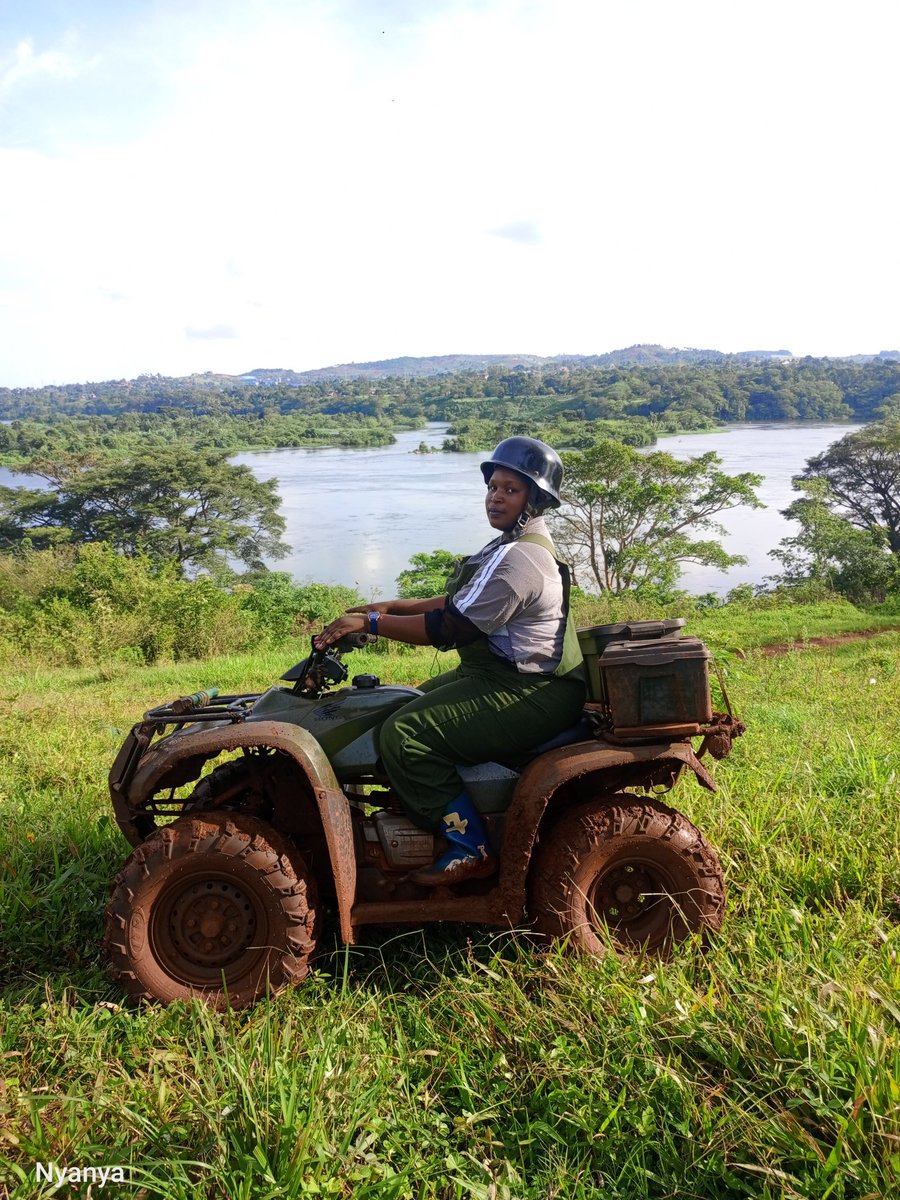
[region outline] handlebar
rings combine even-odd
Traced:
[[[360,649],[377,641],[377,636],[367,632],[360,632],[346,635],[337,642],[333,648],[341,652],[346,652],[353,649]]]
[[[346,634],[327,649],[317,649],[313,637],[309,656],[283,675],[282,679],[294,682],[292,691],[309,696],[320,694],[328,684],[344,682],[349,674],[341,659],[342,655],[356,649],[360,649],[378,640],[374,635],[364,632]]]

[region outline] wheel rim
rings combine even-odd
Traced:
[[[673,921],[678,918],[680,910],[676,896],[678,889],[670,872],[655,862],[631,858],[610,865],[596,877],[586,896],[589,921],[597,931],[610,931],[616,941],[630,947],[655,943],[669,934]]]
[[[234,876],[205,871],[202,876],[178,880],[171,885],[156,907],[149,932],[156,956],[170,974],[189,986],[221,985],[223,975],[226,982],[237,979],[254,969],[267,953],[268,929],[265,911],[253,891]]]

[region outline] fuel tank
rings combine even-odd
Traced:
[[[289,688],[274,686],[260,696],[247,720],[276,720],[303,727],[316,739],[328,757],[339,781],[373,773],[378,759],[377,729],[389,715],[422,693],[414,687],[382,685],[371,676],[360,676],[353,686],[339,689],[316,699],[293,693]]]

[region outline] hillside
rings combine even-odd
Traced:
[[[253,381],[266,385],[276,383],[300,385],[328,379],[369,378],[416,378],[469,371],[564,366],[580,367],[591,366],[609,367],[660,364],[689,364],[762,361],[770,359],[783,360],[793,358],[789,350],[747,351],[730,354],[715,350],[683,348],[665,348],[659,345],[641,344],[597,355],[564,354],[548,357],[526,354],[447,355],[424,357],[407,356],[370,362],[341,364],[305,371],[280,368],[256,368],[239,377],[242,381]]]
[[[110,434],[120,448],[120,434],[147,432],[145,417],[207,416],[215,427],[212,439],[205,432],[202,439],[224,449],[311,444],[371,444],[371,436],[361,433],[359,418],[374,422],[382,439],[399,427],[421,427],[427,419],[452,422],[456,432],[472,434],[472,421],[490,422],[493,428],[479,431],[483,445],[498,440],[497,424],[523,422],[574,448],[572,430],[558,428],[560,421],[578,422],[589,441],[599,431],[589,424],[600,420],[636,423],[642,426],[641,444],[649,444],[659,432],[705,428],[734,421],[872,420],[895,408],[900,390],[900,363],[887,351],[866,361],[791,356],[787,351],[748,351],[730,355],[715,351],[636,346],[602,355],[545,358],[529,355],[405,357],[298,372],[290,368],[263,368],[238,377],[208,371],[177,379],[147,373],[136,379],[0,389],[0,422],[43,422],[41,430],[0,425],[0,455],[8,461],[59,451],[77,454]],[[121,428],[60,429],[65,419],[122,418]],[[251,425],[232,429],[235,420]]]

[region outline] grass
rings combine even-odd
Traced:
[[[586,960],[537,947],[527,933],[437,926],[421,931],[365,930],[365,944],[346,951],[329,929],[314,978],[247,1013],[216,1015],[197,1005],[126,1010],[97,955],[107,888],[127,849],[110,817],[104,777],[126,726],[152,702],[214,683],[229,691],[257,690],[281,673],[292,652],[148,669],[45,671],[7,678],[0,755],[0,1178],[14,1196],[89,1195],[87,1184],[54,1189],[35,1178],[35,1164],[127,1166],[128,1185],[94,1186],[91,1195],[244,1200],[307,1196],[427,1198],[752,1197],[859,1200],[900,1194],[900,634],[770,657],[754,652],[753,629],[718,621],[691,630],[747,655],[725,657],[728,692],[750,729],[729,760],[716,766],[717,794],[681,784],[674,800],[720,850],[730,889],[726,927],[705,952],[687,945],[667,963],[648,958]],[[353,669],[408,682],[431,672],[431,652],[393,652],[351,659]],[[804,615],[806,636],[819,636],[840,613]],[[772,618],[770,641],[794,638]]]
[[[750,649],[775,644],[801,643],[813,638],[834,637],[868,631],[897,629],[900,625],[899,614],[884,614],[858,609],[847,601],[835,600],[814,604],[773,605],[770,609],[756,605],[729,605],[708,610],[701,615],[688,621],[690,631],[705,640],[712,649]]]

